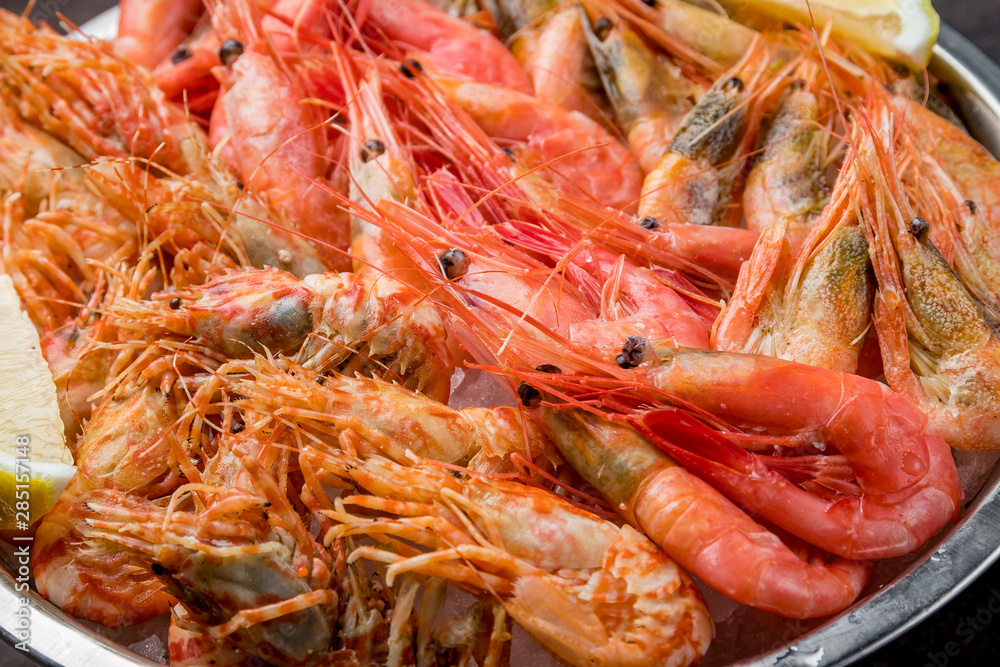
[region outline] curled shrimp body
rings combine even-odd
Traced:
[[[628,425],[603,419],[579,410],[555,409],[543,405],[538,410],[541,421],[551,433],[555,443],[577,472],[602,493],[630,524],[642,530],[673,559],[721,593],[741,603],[784,616],[798,618],[823,617],[837,612],[849,606],[862,590],[871,570],[870,563],[840,559],[830,564],[804,561],[768,530],[752,520],[722,494],[664,454]]]
[[[559,186],[612,208],[631,208],[638,199],[641,186],[640,168],[629,150],[618,142],[607,130],[586,116],[545,103],[525,94],[495,86],[437,78],[435,82],[493,138],[503,143],[513,142],[518,157],[536,165],[549,164],[547,170]]]
[[[408,571],[442,577],[468,590],[499,595],[508,613],[547,650],[572,665],[689,665],[701,658],[713,636],[711,619],[693,582],[651,542],[630,527],[619,528],[543,490],[477,476],[454,476],[448,471],[425,465],[403,467],[378,459],[359,460],[339,452],[323,453],[309,448],[301,455],[327,474],[348,478],[373,495],[344,497],[327,516],[340,523],[327,532],[326,539],[354,535],[368,535],[388,541],[387,548],[358,547],[348,560],[363,558],[388,563],[387,584]],[[352,506],[383,512],[389,516],[375,520],[347,511]],[[404,547],[403,539],[423,545],[427,551]]]
[[[764,153],[758,157],[748,175],[743,195],[743,209],[748,229],[762,232],[776,220],[788,217],[793,241],[802,240],[827,202],[829,189],[823,170],[823,160],[829,136],[818,124],[820,110],[818,98],[800,82],[792,84],[779,104],[770,127],[763,139]]]
[[[641,370],[652,385],[681,401],[712,414],[747,432],[805,436],[837,451],[852,468],[859,493],[834,493],[831,498],[813,494],[787,481],[755,455],[716,438],[714,445],[693,432],[692,457],[686,456],[684,435],[673,437],[669,418],[659,428],[655,411],[637,420],[644,430],[676,445],[668,448],[669,453],[756,514],[820,548],[846,558],[885,558],[914,552],[957,514],[962,493],[955,466],[946,442],[916,406],[877,381],[763,356],[660,348],[650,367]],[[747,385],[758,388],[760,392],[745,392]],[[780,466],[772,456],[767,462]]]
[[[647,172],[653,171],[667,152],[679,127],[702,93],[702,88],[685,77],[678,67],[661,55],[656,54],[626,22],[608,7],[594,2],[586,2],[580,11],[586,30],[588,42],[602,79],[605,91],[612,105],[618,126],[624,133],[643,170]],[[600,23],[600,32],[596,34],[594,26]]]
[[[155,294],[151,301],[117,300],[112,308],[118,327],[144,332],[167,331],[194,338],[209,347],[232,358],[247,358],[258,352],[297,354],[300,361],[315,369],[340,368],[346,373],[387,374],[402,381],[407,387],[446,401],[453,367],[441,318],[433,306],[411,289],[386,276],[326,273],[312,275],[300,280],[278,269],[254,269],[229,272],[198,287]]]

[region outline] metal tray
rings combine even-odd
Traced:
[[[781,646],[734,664],[744,666],[775,667],[831,667],[848,664],[879,648],[921,622],[975,580],[1000,557],[1000,465],[996,466],[956,524],[943,531],[929,547],[901,573],[851,608]],[[32,591],[26,594],[16,592],[14,575],[7,563],[0,559],[0,637],[12,645],[22,595],[30,599],[31,629],[30,656],[40,663],[57,667],[152,667],[159,665],[115,643],[68,616]],[[995,155],[1000,155],[1000,67],[956,31],[943,25],[930,70],[942,81],[971,133]]]

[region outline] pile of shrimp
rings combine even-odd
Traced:
[[[916,553],[958,516],[963,496],[952,450],[1000,450],[1000,163],[970,137],[925,73],[903,70],[808,26],[742,23],[678,0],[468,1],[432,0],[133,0],[123,3],[118,39],[110,43],[61,34],[8,13],[0,14],[0,270],[11,277],[41,340],[78,470],[55,509],[35,524],[34,580],[40,593],[68,613],[113,629],[168,615],[171,665],[507,665],[515,624],[560,662],[573,665],[692,665],[706,655],[716,632],[699,585],[754,609],[800,620],[837,615],[866,594],[876,561]],[[497,384],[509,399],[502,405],[448,404],[460,375]]]

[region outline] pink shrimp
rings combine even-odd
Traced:
[[[467,78],[480,83],[497,85],[528,95],[532,95],[533,87],[531,81],[519,62],[495,37],[464,22],[421,0],[371,0],[368,20],[390,40],[417,50],[416,58],[442,73]]]
[[[632,153],[604,128],[586,116],[544,103],[525,94],[495,86],[435,77],[435,81],[455,103],[471,116],[489,136],[504,143],[511,143],[518,158],[532,165],[547,164],[546,173],[551,174],[559,187],[612,208],[632,208],[639,197],[641,176],[639,167]]]
[[[248,49],[232,64],[230,80],[221,98],[233,158],[240,176],[247,187],[267,194],[270,203],[286,216],[297,222],[303,233],[320,241],[327,250],[323,255],[332,268],[345,269],[350,266],[349,257],[335,250],[346,250],[350,242],[350,222],[329,191],[333,187],[325,180],[328,167],[325,127],[317,110],[304,102],[307,96],[300,84],[281,70],[271,56]]]
[[[869,562],[840,559],[828,564],[820,560],[806,561],[782,543],[778,537],[746,515],[718,491],[664,454],[628,425],[602,419],[582,410],[556,409],[540,405],[538,414],[557,446],[578,473],[603,494],[631,525],[640,529],[676,561],[718,591],[739,602],[780,615],[796,618],[824,617],[847,608],[860,593],[872,569]]]
[[[134,63],[152,69],[171,53],[193,29],[203,10],[202,0],[126,0],[120,4],[120,14],[117,37],[114,41],[115,47]]]

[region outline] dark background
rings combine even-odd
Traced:
[[[899,664],[914,667],[931,667],[1000,665],[1000,614],[993,612],[1000,603],[1000,565],[999,563],[956,598],[922,624],[899,639],[855,664],[864,667],[892,667]],[[1000,0],[933,0],[943,20],[969,38],[995,60],[1000,61]],[[51,21],[56,12],[61,12],[78,25],[115,4],[118,0],[38,0],[35,13]],[[35,664],[24,660],[23,656],[0,641],[0,667],[28,667]],[[0,7],[14,11],[21,11],[25,4],[24,0],[0,0]]]

